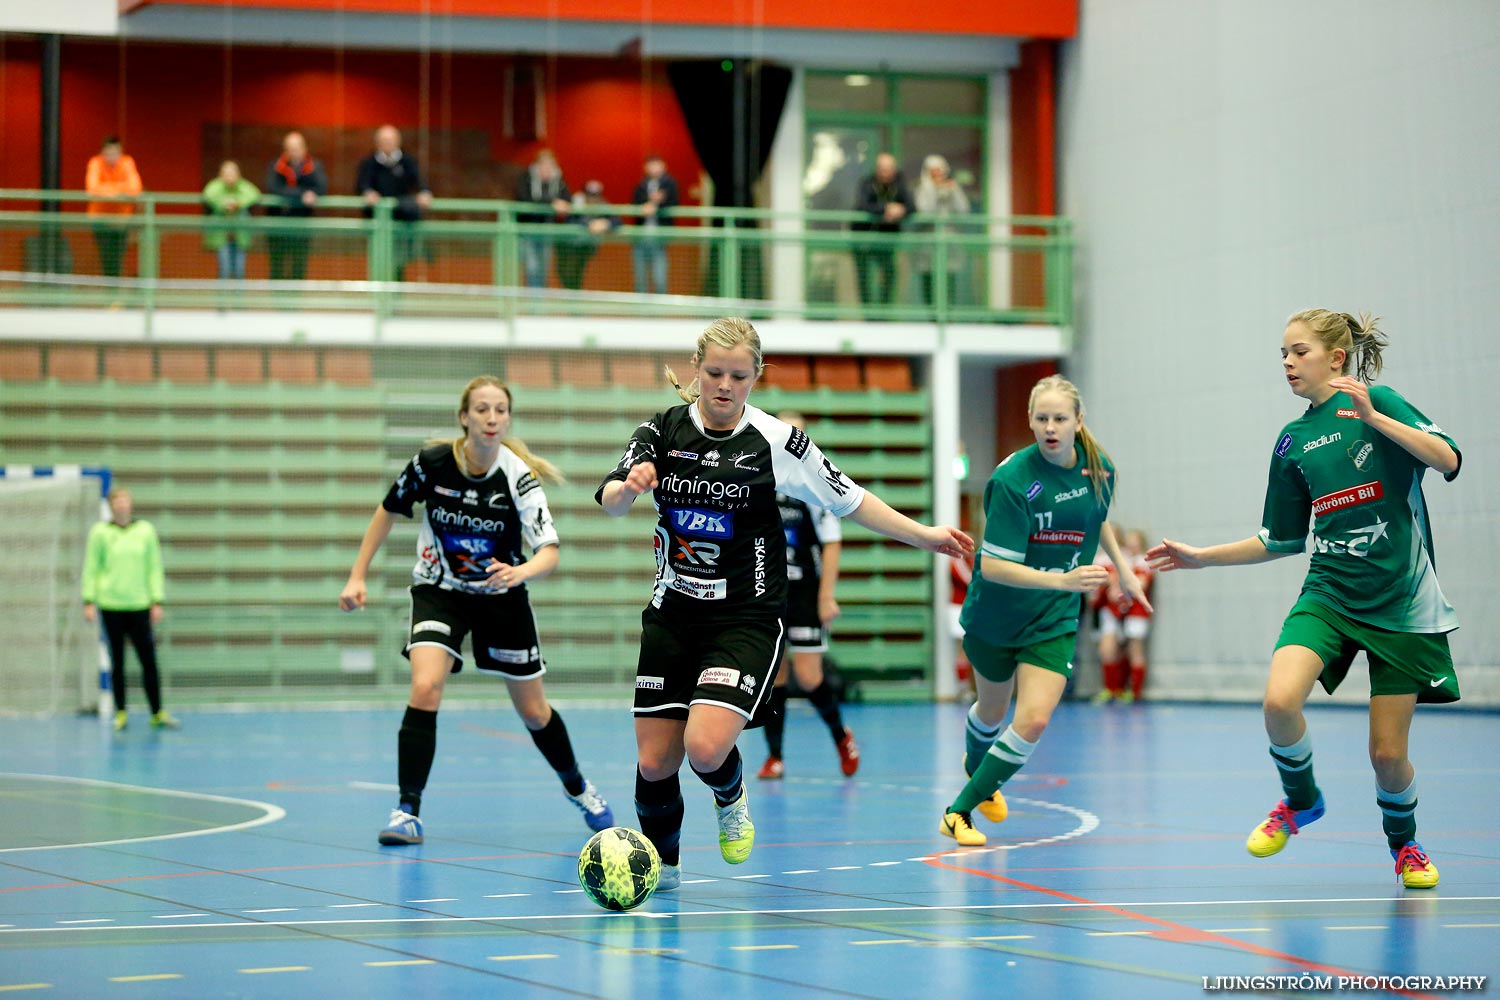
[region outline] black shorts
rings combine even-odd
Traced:
[[[786,621],[787,631],[787,645],[792,653],[827,652],[829,632],[821,620],[818,605],[818,592],[816,586],[808,587],[790,584],[788,588]]]
[[[541,677],[546,671],[540,651],[535,620],[525,588],[515,588],[503,593],[478,595],[448,590],[431,585],[416,585],[411,588],[411,616],[403,654],[409,658],[411,648],[419,646],[434,646],[444,649],[454,657],[453,674],[463,668],[462,642],[466,635],[471,636],[475,665],[481,671],[500,673],[510,679],[523,680]]]
[[[726,623],[680,623],[664,620],[654,608],[648,608],[642,615],[642,633],[633,712],[638,716],[686,720],[690,705],[707,704],[726,708],[745,717],[750,729],[763,724],[770,704],[769,692],[784,652],[784,627],[778,618]]]

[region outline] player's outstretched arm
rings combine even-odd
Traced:
[[[1154,570],[1162,572],[1180,569],[1195,569],[1220,566],[1248,565],[1266,562],[1296,553],[1271,551],[1257,535],[1240,541],[1207,547],[1197,547],[1166,539],[1147,552],[1148,565]]]
[[[347,612],[363,608],[367,599],[366,578],[369,567],[379,549],[388,536],[394,523],[395,516],[381,505],[377,507],[362,539],[360,550],[345,586],[339,598],[340,609]]]
[[[929,551],[956,557],[971,556],[976,548],[971,537],[955,528],[944,526],[928,526],[919,523],[892,508],[872,492],[867,491],[858,508],[848,515],[849,519],[889,538]]]

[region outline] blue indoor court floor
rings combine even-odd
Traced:
[[[596,908],[576,886],[576,854],[589,833],[507,705],[443,711],[437,761],[423,808],[425,845],[382,849],[374,838],[393,803],[398,710],[229,713],[182,710],[180,732],[152,732],[140,715],[118,736],[91,719],[15,720],[0,723],[0,992],[54,998],[609,997],[1200,997],[1219,976],[1327,977],[1400,976],[1401,996],[1457,996],[1420,978],[1500,974],[1500,731],[1495,714],[1440,709],[1419,711],[1411,749],[1418,768],[1420,837],[1443,875],[1435,891],[1399,888],[1380,830],[1362,711],[1327,707],[1309,712],[1327,816],[1270,860],[1248,856],[1243,839],[1280,795],[1256,706],[1064,704],[1028,767],[1007,789],[1011,813],[983,849],[960,849],[936,832],[942,808],[961,785],[962,705],[851,705],[845,711],[864,752],[859,776],[843,779],[826,732],[806,704],[792,703],[785,781],[754,779],[766,746],[758,731],[741,738],[758,841],[749,862],[731,867],[719,858],[709,792],[685,770],[684,886],[623,915]],[[612,802],[619,824],[633,826],[633,741],[627,707],[559,702],[586,773]]]

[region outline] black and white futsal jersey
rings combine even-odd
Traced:
[[[418,543],[418,559],[413,571],[413,583],[435,585],[444,589],[479,594],[505,592],[486,584],[490,560],[516,565],[527,561],[521,547],[526,544],[532,552],[559,541],[541,483],[518,456],[502,443],[495,461],[482,477],[470,477],[459,465],[450,442],[423,447],[394,482],[382,504],[385,510],[411,518],[415,503],[425,504]]]
[[[804,582],[815,585],[822,576],[822,551],[825,544],[841,542],[842,538],[840,520],[826,508],[812,507],[793,497],[778,492],[776,500],[782,519],[785,540],[788,581],[794,585]]]
[[[780,492],[843,517],[858,508],[866,493],[831,463],[804,432],[750,405],[733,431],[705,431],[698,406],[686,403],[663,412],[638,426],[616,468],[606,477],[595,497],[601,502],[605,483],[624,480],[633,465],[653,461],[659,482],[652,495],[658,516],[655,538],[657,572],[651,605],[666,615],[692,621],[728,621],[781,616],[785,602],[787,578],[785,535],[775,495]]]

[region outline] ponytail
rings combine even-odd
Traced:
[[[668,380],[678,395],[687,403],[694,403],[702,393],[697,379],[692,380],[686,388],[681,385],[677,376],[670,366],[664,366],[664,371]]]
[[[1348,314],[1343,315],[1349,326],[1352,344],[1351,356],[1355,359],[1352,366],[1356,378],[1367,384],[1373,383],[1383,369],[1383,350],[1389,344],[1388,337],[1378,328],[1379,318],[1366,311],[1361,311],[1357,318]],[[1352,367],[1346,362],[1346,371]]]
[[[1107,476],[1106,462],[1109,458],[1108,454],[1085,425],[1080,425],[1076,435],[1078,443],[1083,446],[1087,473],[1096,504],[1102,506],[1105,502],[1106,496],[1105,491]]]

